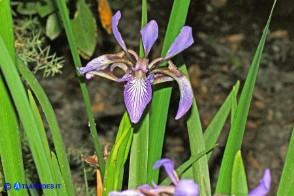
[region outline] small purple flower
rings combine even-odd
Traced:
[[[117,54],[108,54],[100,56],[90,61],[86,66],[79,69],[80,74],[85,74],[86,79],[90,79],[97,75],[110,79],[117,82],[126,82],[124,93],[124,101],[131,120],[133,123],[137,123],[140,119],[146,107],[150,102],[152,98],[152,89],[151,85],[170,81],[174,80],[178,83],[180,91],[180,101],[178,111],[175,118],[178,119],[182,117],[190,108],[192,104],[193,94],[192,88],[190,83],[186,76],[181,72],[177,68],[170,60],[173,57],[192,45],[194,41],[192,35],[192,27],[184,26],[175,40],[170,47],[165,57],[157,58],[150,62],[147,57],[158,36],[158,26],[156,21],[152,20],[140,31],[144,48],[145,56],[141,58],[132,50],[127,49],[126,45],[118,29],[118,24],[121,17],[120,10],[112,17],[112,25],[113,33],[117,41],[124,51]],[[117,67],[125,72],[124,76],[120,78],[114,75],[113,70]],[[163,61],[167,61],[168,65],[167,67],[158,67]]]
[[[158,161],[153,165],[153,169],[155,169],[161,166],[163,166],[167,174],[171,180],[174,184],[175,185],[175,189],[173,195],[176,196],[186,195],[193,196],[198,196],[199,192],[199,188],[197,184],[192,180],[184,179],[179,180],[179,179],[174,169],[174,163],[169,159],[165,158]]]
[[[249,196],[266,196],[270,190],[271,178],[270,170],[267,168],[264,173],[262,179],[260,180],[260,184],[247,195]]]

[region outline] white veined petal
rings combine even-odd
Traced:
[[[124,98],[125,104],[129,114],[130,118],[133,123],[137,123],[140,119],[146,107],[151,100],[152,96],[152,91],[150,82],[148,81],[146,77],[143,78],[139,77],[135,77],[128,81],[125,87],[124,94]]]

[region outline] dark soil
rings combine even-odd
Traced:
[[[241,1],[212,0],[208,1],[192,1],[186,24],[192,26],[195,43],[184,54],[189,71],[199,109],[204,130],[208,125],[238,79],[243,86],[245,78],[272,5],[272,1],[261,0]],[[290,0],[278,2],[273,18],[262,61],[253,97],[243,142],[242,153],[248,177],[249,189],[254,188],[258,183],[266,167],[271,169],[273,180],[272,179],[271,195],[275,195],[281,174],[292,127],[294,123],[294,69],[293,65],[294,57],[293,22],[294,10]],[[74,154],[85,153],[94,154],[94,149],[92,139],[88,127],[87,118],[73,65],[68,61],[61,75],[40,81],[48,94],[53,105],[59,122],[66,147]],[[101,145],[112,144],[121,118],[125,110],[123,99],[123,85],[102,78],[97,77],[87,83],[98,128]],[[183,120],[175,121],[174,117],[178,106],[178,91],[175,87],[172,99],[167,127],[164,153],[164,157],[172,158],[178,165],[189,157],[185,124]],[[128,47],[137,50],[139,45],[140,15],[140,5],[135,5],[130,6],[126,3],[111,2],[113,10],[122,10],[122,19],[119,27]],[[159,56],[169,15],[172,5],[172,1],[157,1],[153,0],[148,3],[149,19],[154,19],[158,22],[160,35],[159,39],[152,51],[153,58]],[[219,140],[219,144],[210,163],[214,188],[226,141],[229,125],[226,125]],[[97,49],[96,56],[112,51],[116,52],[120,50],[113,37],[104,34],[105,40]],[[78,164],[73,163],[75,180],[77,184],[83,183],[81,172],[77,168]]]

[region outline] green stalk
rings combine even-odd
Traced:
[[[99,167],[101,174],[102,180],[104,177],[105,169],[104,165],[104,161],[99,143],[97,129],[96,130],[96,125],[93,114],[91,110],[91,107],[90,100],[87,88],[83,77],[82,79],[81,76],[77,70],[77,74],[79,78],[79,82],[82,93],[83,98],[85,105],[88,118],[90,127],[91,134],[93,138],[95,146],[96,153],[98,158]],[[77,68],[81,67],[81,61],[79,55],[78,50],[74,36],[71,26],[67,8],[65,0],[56,0],[56,1],[66,33],[71,51],[75,67]]]

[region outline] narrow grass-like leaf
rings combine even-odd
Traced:
[[[216,143],[219,136],[223,127],[230,112],[234,101],[232,100],[236,99],[236,95],[238,91],[240,83],[239,84],[239,80],[235,85],[225,101],[220,108],[215,116],[212,120],[211,122],[204,133],[205,146],[210,146]],[[208,159],[210,158],[211,154],[212,153],[208,153],[207,155]]]
[[[84,167],[83,168],[84,181],[85,185],[85,195],[88,196],[89,196],[89,189],[87,175],[86,168]],[[84,164],[82,165],[84,166]]]
[[[33,115],[22,83],[15,66],[11,58],[3,41],[2,37],[0,37],[0,65],[4,76],[10,91],[13,99],[21,121],[25,130],[26,135],[27,135],[30,146],[31,151],[34,159],[41,183],[55,182],[55,175],[51,171],[50,163],[46,162],[47,158],[46,151],[43,146],[41,137],[38,132],[38,128]],[[44,189],[44,193],[47,195],[55,195],[57,194],[56,190],[52,190]]]
[[[170,101],[171,91],[171,87],[167,87],[163,88],[162,84],[155,87],[153,93],[153,98],[151,103],[150,122],[149,145],[148,167],[148,171],[147,182],[150,183],[153,181],[157,184],[158,178],[159,170],[153,170],[152,167],[155,162],[161,158],[164,137],[169,105]],[[190,2],[190,0],[175,0],[172,9],[164,41],[162,52],[162,56],[164,56],[168,50],[170,46],[179,33],[181,29],[184,25],[186,20],[188,10]]]
[[[286,158],[282,174],[279,185],[278,189],[277,196],[294,195],[294,177],[293,179],[294,173],[294,129],[293,127],[292,134],[290,141]]]
[[[190,148],[191,152],[191,156],[195,156],[206,149],[205,144],[205,142],[202,130],[200,118],[195,98],[193,98],[193,103],[191,108],[191,112],[187,120],[187,124],[189,139]],[[207,195],[207,196],[211,195],[210,179],[209,177],[208,160],[206,155],[202,157],[192,165],[193,177],[195,181],[199,184],[200,188],[200,195]],[[187,69],[185,65],[183,64],[179,69],[189,78]]]
[[[242,160],[241,151],[238,151],[236,154],[233,165],[232,177],[231,182],[231,193],[232,195],[241,196],[247,196],[248,194],[248,188],[247,184],[246,173],[244,167],[243,161]]]
[[[77,70],[77,74],[79,77],[79,82],[83,97],[89,122],[91,134],[93,138],[93,141],[95,145],[95,148],[98,159],[98,161],[100,168],[102,178],[103,180],[104,173],[105,171],[103,158],[101,149],[100,148],[98,134],[97,132],[93,114],[91,110],[91,106],[89,96],[86,85],[84,80],[85,79],[80,77],[80,75]],[[76,68],[81,67],[81,60],[80,60],[78,51],[76,43],[68,14],[68,10],[67,9],[65,0],[55,0],[56,3],[58,7],[61,18],[62,21],[66,32],[67,37],[71,51],[74,63],[74,64]]]
[[[70,195],[70,192],[67,191],[64,180],[61,173],[60,166],[59,166],[57,158],[54,152],[51,152],[52,161],[54,170],[56,174],[57,184],[54,185],[54,188],[57,189],[59,195]]]
[[[234,113],[233,110],[234,110],[232,105],[235,105],[236,100],[236,96],[239,88],[239,82],[237,82],[230,93],[225,101],[222,105],[213,119],[209,125],[204,133],[205,146],[211,146],[215,144],[216,144],[218,138],[224,125],[228,115],[232,108],[231,116],[232,114],[232,117]],[[185,178],[193,178],[193,171],[191,166],[184,174]],[[210,152],[206,155],[208,159],[209,159],[212,153],[213,152]]]
[[[25,183],[25,177],[21,149],[20,139],[18,123],[17,121],[18,119],[13,108],[13,105],[8,94],[8,90],[4,84],[4,80],[0,73],[0,103],[1,107],[0,114],[1,132],[0,143],[0,152],[2,165],[5,178],[5,182],[10,182],[8,183],[16,182]],[[22,190],[18,191],[13,189],[8,194],[15,195],[22,195],[26,194],[27,190]]]
[[[147,111],[145,115],[143,115],[143,119],[141,120],[139,125],[135,126],[134,127],[134,134],[131,149],[130,160],[129,171],[129,175],[128,188],[135,188],[142,184],[145,184],[147,180],[147,174],[148,168],[147,170],[148,156],[148,150],[149,128],[149,113],[148,111],[149,107],[147,107],[146,111]],[[146,25],[147,21],[147,2],[146,0],[142,0],[142,7],[141,28],[142,28]],[[144,51],[142,41],[141,39],[140,44],[140,49],[139,53],[140,57],[144,57]]]
[[[233,164],[234,157],[237,152],[241,147],[243,136],[245,130],[245,126],[247,118],[253,91],[258,71],[261,57],[269,27],[270,22],[273,11],[276,1],[275,0],[268,20],[264,30],[263,34],[256,51],[245,82],[236,111],[226,146],[221,166],[218,180],[216,190],[216,194],[230,194],[231,184],[231,180]]]
[[[133,128],[129,125],[131,125],[129,118],[127,114],[125,114],[122,119],[116,139],[115,143],[109,155],[106,165],[106,171],[104,179],[104,190],[103,195],[107,195],[109,191],[116,190],[120,190],[122,185],[123,176],[124,170],[124,166],[128,156],[130,149],[131,142],[133,137]]]
[[[1,105],[0,114],[0,124],[1,128],[0,147],[0,153],[3,171],[5,178],[6,182],[16,182],[25,183],[25,176],[23,162],[22,158],[20,137],[19,133],[18,120],[14,106],[7,87],[5,84],[4,79],[0,70],[0,107]],[[9,0],[0,1],[0,35],[3,39],[4,43],[13,62],[15,58],[14,39],[11,13],[10,2]],[[9,195],[24,195],[28,191],[24,190],[17,191],[13,189],[9,191]]]
[[[149,124],[149,115],[147,114],[142,121],[139,128],[135,129],[138,132],[134,133],[132,145],[131,150],[130,162],[129,173],[129,179],[128,188],[134,188],[138,187],[138,186],[146,183],[147,177],[147,173],[148,151],[148,146]]]
[[[36,189],[29,189],[29,192],[31,196],[39,196],[39,194]],[[33,184],[31,180],[27,177],[26,181],[28,185],[29,184]]]
[[[30,90],[28,90],[28,96],[30,104],[36,124],[38,128],[40,136],[41,136],[43,147],[45,149],[47,157],[47,162],[51,162],[51,158],[50,154],[49,145],[45,131],[45,130],[41,115],[40,115],[37,104],[36,103]],[[51,165],[52,167],[54,166],[52,165]]]
[[[28,84],[35,95],[38,101],[41,106],[49,126],[57,156],[65,184],[67,190],[70,195],[74,195],[75,194],[69,164],[67,157],[67,155],[65,149],[58,124],[54,111],[46,94],[42,87],[37,80],[34,75],[29,69],[21,60],[21,59],[17,57],[16,60],[16,64],[17,68],[25,80]]]

